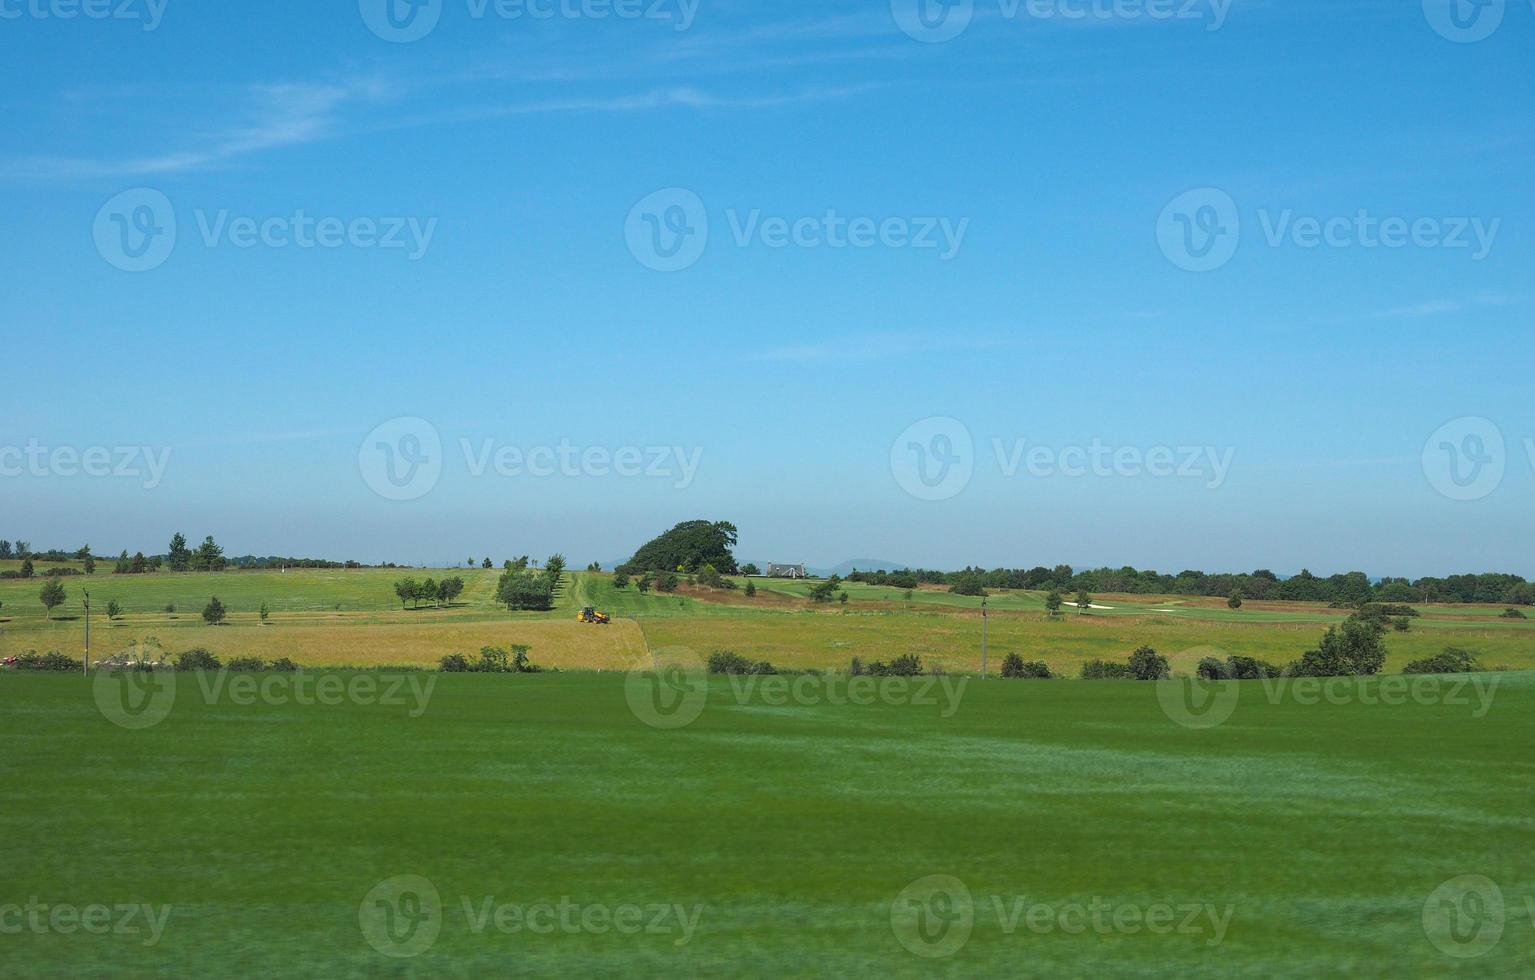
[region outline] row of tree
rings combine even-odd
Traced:
[[[547,559],[542,571],[531,570],[526,556],[514,562],[508,562],[498,583],[496,599],[511,610],[547,610],[553,608],[555,597],[562,582],[566,561],[563,555],[556,553]]]
[[[852,581],[903,588],[915,588],[921,584],[944,584],[963,594],[981,594],[984,589],[1053,590],[1071,592],[1214,596],[1318,602],[1343,607],[1355,607],[1371,602],[1397,602],[1501,603],[1512,605],[1535,605],[1535,584],[1507,572],[1416,578],[1384,578],[1375,583],[1362,571],[1319,577],[1307,570],[1283,579],[1267,568],[1248,573],[1208,573],[1188,569],[1173,576],[1129,567],[1117,569],[1102,568],[1078,572],[1067,564],[1050,568],[1040,566],[1030,569],[984,569],[973,566],[953,573],[921,569],[854,571],[847,577]]]
[[[402,603],[402,608],[407,602],[417,609],[423,602],[439,606],[450,606],[464,592],[465,582],[461,577],[454,576],[437,581],[429,577],[419,583],[413,577],[407,577],[394,583],[394,592]]]

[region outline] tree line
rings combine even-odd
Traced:
[[[402,603],[402,609],[406,603],[411,603],[413,608],[418,608],[423,602],[438,606],[450,606],[462,593],[465,587],[465,581],[460,577],[455,576],[436,581],[430,577],[418,583],[413,577],[407,577],[396,582],[393,591]]]
[[[1303,569],[1299,574],[1283,579],[1267,568],[1248,573],[1207,573],[1191,569],[1172,575],[1129,567],[1092,569],[1079,572],[1067,564],[1048,568],[1040,566],[1029,569],[986,569],[970,567],[954,572],[919,569],[853,571],[847,580],[900,588],[915,588],[921,584],[946,585],[963,594],[980,594],[987,589],[1019,589],[1035,591],[1177,595],[1226,597],[1240,594],[1245,599],[1306,601],[1353,608],[1371,602],[1501,603],[1511,605],[1535,605],[1535,585],[1516,574],[1489,573],[1417,578],[1387,577],[1373,583],[1367,574],[1357,571],[1321,577]]]

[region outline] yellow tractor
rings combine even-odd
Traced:
[[[585,624],[591,624],[604,625],[609,624],[611,620],[609,615],[592,607],[584,607],[578,616],[578,622]]]

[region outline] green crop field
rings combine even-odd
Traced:
[[[1482,675],[1476,684],[1437,680],[1405,699],[1378,698],[1391,678],[1346,683],[1321,700],[1266,692],[1258,682],[1227,683],[1239,696],[1226,723],[1198,730],[1175,723],[1150,684],[944,680],[930,691],[898,685],[850,702],[831,684],[769,690],[715,678],[676,730],[652,728],[645,688],[608,673],[516,676],[323,674],[346,696],[307,698],[290,675],[253,678],[250,698],[208,676],[177,675],[147,728],[121,727],[111,679],[0,673],[0,784],[6,786],[0,938],[7,974],[55,976],[242,975],[410,976],[611,975],[1056,976],[1528,976],[1533,956],[1535,818],[1529,813],[1535,674]]]
[[[813,604],[807,582],[755,579],[759,594],[685,587],[673,594],[614,588],[610,574],[569,573],[551,612],[508,612],[494,601],[498,572],[476,569],[357,569],[64,577],[68,599],[50,618],[38,600],[41,580],[0,580],[0,655],[56,649],[78,657],[83,650],[82,592],[91,589],[93,656],[98,659],[152,636],[172,652],[203,646],[222,656],[285,657],[316,666],[432,665],[449,652],[473,653],[483,646],[530,645],[536,662],[553,667],[625,670],[654,648],[687,647],[702,656],[724,648],[785,667],[843,669],[855,655],[867,661],[915,653],[931,665],[957,671],[979,671],[982,662],[980,599],[924,589],[906,599],[905,591],[845,582],[849,603]],[[1008,592],[988,597],[987,648],[992,666],[1010,651],[1049,663],[1058,672],[1074,674],[1087,658],[1118,658],[1147,643],[1187,674],[1203,656],[1248,655],[1283,665],[1315,645],[1324,629],[1345,619],[1347,611],[1272,601],[1234,610],[1181,597],[1101,597],[1087,616],[1068,605],[1058,617],[1047,617],[1040,593]],[[1469,649],[1490,666],[1535,669],[1535,620],[1500,619],[1501,607],[1424,605],[1408,632],[1387,635],[1388,671],[1452,645]],[[392,592],[393,581],[405,577],[463,576],[467,589],[452,608],[402,608]],[[586,604],[602,608],[616,619],[610,627],[577,625],[574,613]],[[230,611],[226,625],[206,627],[199,612],[215,594]],[[108,600],[117,600],[125,612],[114,622],[104,616]],[[256,612],[264,602],[272,615],[263,626]]]

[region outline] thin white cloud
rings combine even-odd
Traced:
[[[1421,319],[1478,307],[1511,305],[1513,298],[1495,293],[1484,292],[1479,293],[1464,301],[1446,300],[1433,300],[1417,304],[1383,310],[1370,314],[1370,318],[1379,320],[1400,319]]]
[[[894,358],[930,353],[988,350],[1008,346],[1008,341],[989,339],[935,339],[909,333],[882,333],[839,338],[811,344],[785,346],[753,353],[749,359],[756,361],[803,363]]]
[[[382,95],[383,87],[374,82],[360,81],[346,84],[281,84],[252,86],[243,90],[246,102],[241,123],[218,130],[194,146],[155,154],[114,159],[69,157],[27,157],[0,162],[0,176],[28,179],[58,179],[150,176],[204,169],[265,150],[311,142],[330,135],[337,123],[339,111],[349,103]]]

